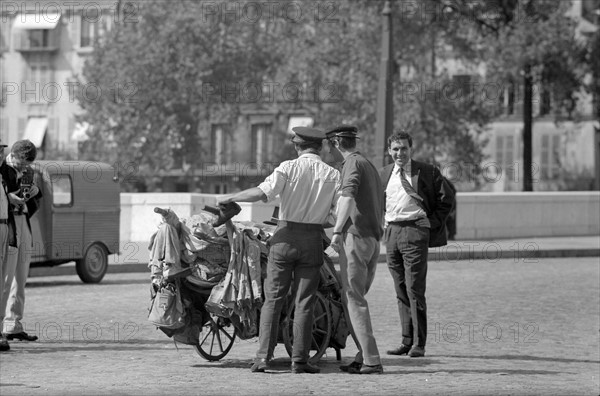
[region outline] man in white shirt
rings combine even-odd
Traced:
[[[392,355],[407,355],[411,357],[421,357],[425,355],[425,349],[427,333],[427,307],[425,298],[428,248],[447,245],[445,222],[454,202],[454,194],[437,168],[432,165],[413,160],[412,136],[404,131],[394,133],[388,139],[388,151],[394,162],[380,170],[380,174],[385,194],[385,221],[387,225],[384,235],[388,268],[394,282],[401,325],[401,345],[386,352]]]
[[[295,127],[292,141],[298,154],[298,159],[283,162],[259,186],[219,198],[219,204],[238,202],[272,201],[279,195],[281,199],[278,226],[272,238],[267,267],[267,276],[264,282],[265,301],[261,309],[259,337],[259,347],[256,360],[251,369],[252,372],[263,372],[269,367],[277,340],[280,315],[287,295],[291,285],[296,290],[292,362],[291,373],[317,373],[321,370],[308,362],[312,336],[313,309],[320,276],[320,268],[324,261],[323,252],[323,226],[331,221],[340,193],[341,181],[339,172],[324,162],[319,155],[326,135],[321,131],[313,128]]]

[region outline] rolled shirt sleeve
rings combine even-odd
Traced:
[[[285,186],[287,179],[287,175],[284,170],[285,163],[283,163],[274,170],[258,187],[264,193],[267,198],[267,203],[273,200],[281,193]]]
[[[356,199],[358,193],[358,189],[360,184],[360,172],[357,165],[358,165],[354,159],[355,158],[348,158],[348,162],[352,162],[344,166],[341,177],[342,177],[342,188],[341,195],[345,197]]]

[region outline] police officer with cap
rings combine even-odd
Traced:
[[[343,124],[333,128],[326,132],[327,139],[330,139],[334,137],[347,137],[352,138],[359,139],[358,134],[358,128],[353,125],[349,125]]]
[[[319,155],[326,137],[323,131],[308,127],[294,127],[292,141],[298,155],[297,159],[282,162],[259,186],[217,199],[219,204],[238,202],[273,201],[278,195],[281,200],[277,227],[272,237],[264,286],[265,301],[261,309],[259,337],[259,346],[254,363],[251,368],[251,372],[263,372],[270,367],[277,341],[280,316],[287,295],[291,287],[296,290],[294,322],[294,334],[291,373],[319,373],[320,369],[308,362],[312,338],[313,309],[320,276],[320,268],[323,263],[323,227],[334,217],[342,180],[338,171],[325,163]]]
[[[291,141],[296,144],[305,144],[311,142],[322,142],[326,137],[322,131],[318,129],[310,127],[295,127],[291,130],[295,133],[292,137]]]
[[[368,304],[365,296],[373,282],[380,250],[380,240],[382,236],[383,212],[383,189],[379,174],[374,165],[357,150],[356,145],[358,130],[356,126],[343,124],[330,129],[326,135],[332,144],[344,158],[342,172],[342,191],[338,206],[337,220],[334,227],[331,245],[340,255],[340,269],[342,284],[342,295],[353,338],[359,350],[352,363],[340,366],[340,370],[353,374],[380,374],[384,372],[372,327]]]

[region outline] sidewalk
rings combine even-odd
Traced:
[[[443,261],[454,262],[462,260],[484,260],[492,262],[502,259],[508,259],[523,260],[523,262],[534,262],[541,258],[572,257],[600,257],[600,236],[569,236],[564,237],[551,237],[529,238],[486,240],[464,240],[450,241],[448,245],[443,247],[429,249],[429,261]],[[109,266],[108,273],[123,273],[144,272],[148,271],[147,265],[148,255],[147,244],[137,243],[129,243],[124,245],[121,254],[109,256]],[[60,266],[43,268],[32,268],[29,276],[75,275],[74,262]],[[379,263],[385,263],[386,259],[385,247],[382,243]],[[337,255],[330,247],[327,251],[337,265]]]

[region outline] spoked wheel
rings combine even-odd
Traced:
[[[316,301],[313,313],[312,336],[312,340],[309,357],[309,360],[314,363],[318,362],[328,348],[332,332],[332,316],[326,299],[320,292],[316,292]],[[283,339],[285,347],[290,357],[292,356],[294,319],[294,305],[292,300],[288,308],[286,317],[283,321],[282,326]]]
[[[219,317],[211,314],[208,321],[202,327],[199,337],[199,343],[193,346],[197,353],[209,361],[216,361],[222,359],[230,350],[234,343],[236,335],[236,330],[229,319]]]

